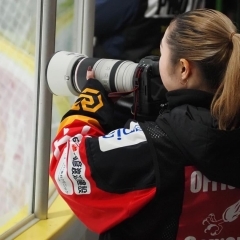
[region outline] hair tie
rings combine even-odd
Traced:
[[[230,35],[229,39],[231,42],[233,37],[236,33],[236,32],[232,32]]]

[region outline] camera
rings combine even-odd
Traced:
[[[53,94],[63,96],[78,96],[85,85],[86,81],[86,73],[89,66],[91,67],[95,74],[95,78],[99,80],[109,94],[109,96],[125,96],[118,101],[118,109],[124,108],[131,109],[131,113],[137,118],[149,119],[154,118],[158,115],[160,104],[165,101],[165,95],[166,91],[162,83],[159,72],[159,56],[148,56],[142,59],[137,63],[127,60],[122,60],[98,58],[91,58],[83,54],[65,51],[58,51],[50,58],[46,71],[47,82],[50,90]]]

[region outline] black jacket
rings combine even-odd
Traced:
[[[117,240],[123,239],[134,240],[148,239],[155,240],[172,240],[177,239],[180,218],[184,201],[183,197],[184,193],[184,168],[187,166],[194,166],[212,181],[228,184],[240,188],[240,179],[239,175],[240,163],[240,150],[238,146],[238,140],[240,136],[240,129],[232,131],[222,131],[218,130],[217,122],[212,118],[209,110],[213,95],[208,93],[196,90],[178,90],[167,93],[168,104],[166,109],[161,109],[162,112],[155,122],[147,122],[140,124],[146,135],[149,143],[152,143],[152,155],[153,155],[157,189],[157,193],[154,199],[144,208],[139,213],[108,232],[101,235],[100,240],[108,240],[112,239]],[[230,228],[225,236],[230,236],[234,230]]]
[[[218,131],[217,123],[211,116],[209,108],[213,95],[196,90],[180,90],[167,93],[168,104],[161,109],[159,117],[154,121],[138,122],[131,120],[122,128],[114,129],[114,105],[101,84],[95,80],[88,80],[87,84],[72,108],[63,118],[57,135],[53,143],[53,156],[50,168],[50,174],[59,192],[77,216],[91,230],[100,234],[99,240],[157,240],[210,239],[214,236],[224,239],[231,237],[239,238],[240,192],[240,178],[238,173],[240,162],[240,149],[237,144],[240,136],[240,129],[229,131]]]

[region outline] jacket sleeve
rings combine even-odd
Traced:
[[[59,193],[67,203],[76,215],[88,228],[97,233],[101,233],[111,228],[117,224],[132,216],[152,199],[155,193],[155,182],[154,169],[148,144],[145,135],[137,122],[133,121],[129,121],[124,128],[117,129],[113,129],[114,104],[108,98],[106,92],[100,83],[96,80],[90,79],[87,83],[76,102],[63,118],[59,127],[58,132],[52,144],[52,158],[50,166],[50,175]]]

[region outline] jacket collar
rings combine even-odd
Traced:
[[[168,106],[170,110],[176,107],[181,105],[188,104],[198,107],[202,107],[205,108],[210,109],[211,103],[214,95],[210,93],[203,91],[192,89],[181,89],[183,90],[178,90],[170,91],[166,93],[166,96],[169,106]]]

